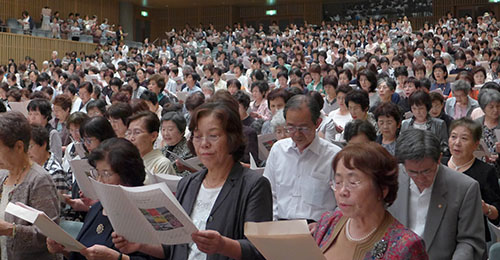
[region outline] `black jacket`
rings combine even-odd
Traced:
[[[272,221],[273,212],[272,208],[273,206],[271,188],[268,179],[243,166],[239,163],[235,163],[229,174],[229,175],[220,192],[212,209],[206,225],[206,230],[216,230],[222,235],[236,240],[240,243],[243,260],[248,259],[264,259],[253,245],[244,236],[244,224],[248,221],[258,222],[267,221]],[[204,170],[185,177],[179,183],[176,194],[178,200],[188,214],[191,215],[197,198],[198,192],[208,170]],[[163,245],[166,260],[188,259],[189,249],[188,244],[171,246]],[[208,255],[207,260],[225,260],[230,258],[217,254],[212,255]]]

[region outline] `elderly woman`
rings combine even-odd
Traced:
[[[471,85],[466,81],[462,80],[458,80],[452,84],[451,88],[453,95],[453,97],[447,99],[445,106],[445,113],[455,119],[459,119],[463,117],[470,117],[473,110],[479,106],[478,102],[470,97],[469,94],[471,90]]]
[[[289,136],[285,129],[286,121],[284,117],[283,110],[284,109],[279,109],[272,118],[270,122],[270,126],[272,131],[275,135],[277,140],[281,140],[289,137]]]
[[[238,259],[264,259],[257,250],[244,236],[244,223],[248,221],[272,221],[272,197],[270,183],[266,178],[247,168],[242,167],[238,160],[243,156],[244,146],[244,139],[241,121],[238,114],[238,105],[229,97],[220,97],[197,108],[192,117],[189,128],[192,134],[188,144],[193,152],[198,156],[207,169],[185,177],[179,183],[176,194],[178,200],[199,230],[191,235],[194,243],[189,244],[169,246],[134,244],[127,242],[123,237],[119,236],[113,240],[116,246],[124,253],[128,253],[137,250],[161,259],[205,259],[209,260]]]
[[[380,133],[377,137],[376,142],[382,145],[391,155],[395,155],[396,140],[398,135],[401,124],[401,115],[398,106],[392,103],[384,103],[377,107],[374,113]]]
[[[31,127],[27,120],[21,113],[13,112],[9,112],[0,114],[0,162],[1,168],[7,171],[0,171],[0,192],[1,196],[0,205],[0,236],[1,258],[12,260],[37,259],[43,260],[56,259],[47,250],[44,236],[36,227],[21,219],[5,213],[6,206],[9,202],[13,203],[20,202],[44,212],[48,217],[57,222],[59,218],[59,202],[53,180],[49,174],[39,165],[29,160],[28,149],[30,143]]]
[[[427,92],[419,90],[412,94],[409,99],[409,102],[413,116],[412,118],[403,120],[401,128],[401,132],[412,128],[430,131],[436,135],[440,141],[443,146],[447,146],[447,142],[448,136],[446,123],[443,120],[431,117],[429,114],[429,112],[432,107],[432,102],[430,96]]]
[[[332,186],[338,206],[337,210],[330,212],[325,212],[318,223],[313,234],[315,240],[321,249],[326,259],[428,259],[422,239],[395,219],[386,209],[396,200],[398,185],[398,168],[396,159],[392,156],[380,145],[373,142],[359,144],[350,144],[336,155],[333,162],[334,173],[334,182]]]
[[[377,89],[380,100],[378,104],[374,107],[372,107],[374,111],[380,104],[391,103],[392,101],[393,94],[395,94],[396,87],[396,82],[390,78],[388,77],[381,77],[377,82]],[[399,94],[396,94],[398,98],[399,101]]]
[[[349,144],[358,143],[363,143],[372,142],[376,141],[377,133],[374,127],[368,122],[364,120],[357,119],[348,123],[345,128],[344,133],[344,137],[345,141]]]
[[[250,116],[254,118],[258,118],[262,119],[266,121],[271,119],[272,115],[268,105],[267,99],[265,99],[267,93],[269,89],[267,82],[263,81],[257,81],[252,83],[251,87],[251,91],[253,100],[250,104],[249,110],[250,112]]]
[[[176,157],[172,153],[177,155],[183,159],[188,159],[193,157],[187,145],[187,141],[185,137],[186,124],[186,120],[184,116],[177,112],[167,112],[162,116],[161,121],[161,133],[163,140],[166,144],[162,149],[162,154],[170,160],[171,162],[176,162]],[[176,173],[181,176],[185,176],[191,173],[186,170],[179,169],[178,164],[174,163],[173,166]]]
[[[487,219],[497,225],[500,223],[499,213],[500,203],[500,189],[496,175],[496,171],[494,167],[476,158],[473,153],[478,148],[482,132],[482,125],[468,118],[463,118],[458,120],[453,121],[450,128],[449,147],[451,154],[451,158],[443,158],[443,162],[450,168],[463,173],[474,179],[479,183],[482,200],[482,208],[486,233],[486,242],[492,241],[488,227]]]
[[[353,90],[348,93],[345,98],[345,103],[347,106],[353,121],[357,119],[365,120],[372,124],[377,129],[376,121],[372,113],[368,112],[369,106],[369,95],[363,90]]]
[[[126,140],[121,138],[113,138],[103,141],[100,146],[92,151],[89,157],[89,163],[95,168],[94,175],[98,181],[107,184],[129,186],[142,186],[145,178],[145,170],[144,165],[138,150],[133,144]],[[114,230],[108,218],[105,214],[101,203],[97,202],[90,209],[86,217],[82,227],[76,239],[89,248],[80,251],[79,253],[66,251],[64,247],[48,237],[46,242],[48,250],[52,253],[63,253],[68,260],[91,259],[108,260],[123,259],[122,254],[114,248],[111,235]],[[132,256],[126,259],[134,259],[135,255]]]
[[[64,171],[69,172],[70,170],[70,166],[69,161],[76,159],[81,159],[78,154],[75,146],[79,143],[82,144],[83,140],[80,135],[80,126],[84,124],[89,118],[88,115],[82,112],[75,112],[68,116],[66,123],[66,127],[70,135],[70,138],[72,141],[66,148],[64,153],[62,166]]]
[[[57,95],[53,102],[53,112],[55,117],[49,122],[53,128],[57,130],[59,134],[63,146],[67,146],[71,141],[70,135],[67,127],[66,126],[66,121],[70,114],[72,104],[72,100],[69,96],[62,94],[64,95]]]
[[[482,139],[486,145],[490,153],[496,153],[500,151],[497,138],[494,130],[500,129],[500,92],[494,89],[481,89],[479,96],[479,104],[481,108],[485,115],[475,120],[482,125]],[[487,158],[487,161],[490,161],[490,158]]]

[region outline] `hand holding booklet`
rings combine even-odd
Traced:
[[[307,224],[306,220],[292,220],[288,221],[261,222],[259,223],[249,222],[245,222],[245,227],[244,234],[267,260],[280,260],[284,259],[291,260],[301,260],[305,259],[312,260],[324,260],[325,258],[310,233]]]
[[[93,185],[102,205],[106,212],[115,232],[121,235],[131,242],[156,245],[163,244],[173,245],[176,244],[183,244],[192,242],[191,235],[198,230],[168,187],[166,183],[163,182],[146,186],[132,187],[105,184],[91,179]]]
[[[22,203],[18,202],[14,204],[9,202],[5,210],[5,212],[22,219],[34,225],[46,236],[50,238],[60,244],[64,246],[66,250],[78,252],[86,248],[83,244],[76,240],[69,234],[64,231],[59,225],[54,222],[43,212],[28,206]]]

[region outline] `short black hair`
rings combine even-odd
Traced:
[[[377,136],[375,128],[372,124],[365,120],[357,119],[350,122],[345,126],[344,133],[344,137],[346,141],[347,142],[348,142],[354,137],[360,134],[364,134],[370,141],[375,141]]]
[[[80,133],[81,137],[94,137],[101,142],[107,139],[111,138],[116,137],[116,135],[109,121],[105,118],[100,116],[96,116],[91,118],[83,123],[80,127]]]
[[[233,96],[238,102],[240,104],[246,109],[248,109],[250,104],[250,99],[249,95],[244,92],[240,90],[238,90]]]
[[[132,108],[128,103],[122,102],[117,102],[113,104],[108,108],[107,113],[108,118],[121,119],[124,125],[128,125],[128,119],[132,114]]]
[[[358,89],[351,91],[346,95],[345,99],[345,103],[348,107],[349,102],[353,102],[360,105],[363,110],[363,111],[367,111],[369,107],[369,96],[367,92],[363,90],[359,89]]]
[[[158,99],[156,93],[153,92],[149,90],[146,90],[141,94],[140,99],[144,100],[149,101],[154,105],[156,105],[158,103]]]
[[[50,138],[49,132],[46,127],[38,126],[32,126],[31,129],[31,140],[37,144],[37,145],[42,146],[45,144],[46,144],[46,150],[49,151],[50,147],[49,136]]]
[[[35,98],[29,102],[27,109],[29,111],[39,111],[41,115],[45,117],[48,121],[50,121],[52,117],[52,107],[50,101],[47,100],[42,98]]]
[[[122,184],[130,186],[142,186],[146,176],[144,163],[137,147],[126,139],[113,137],[102,142],[99,147],[91,152],[88,159],[90,165],[96,167],[97,161],[106,160],[114,173],[118,174],[122,182]]]
[[[87,111],[91,109],[96,108],[104,115],[106,114],[106,102],[104,100],[98,99],[96,100],[92,100],[88,103],[87,107]]]
[[[146,129],[148,133],[159,132],[160,126],[160,121],[157,115],[154,113],[150,111],[142,111],[135,114],[128,118],[128,122],[127,127],[134,121],[139,120],[144,120],[144,124]]]
[[[417,106],[421,105],[425,105],[426,106],[428,112],[432,107],[432,101],[430,96],[429,93],[426,92],[421,90],[419,90],[415,92],[409,97],[409,101],[410,107],[414,105],[418,105]]]

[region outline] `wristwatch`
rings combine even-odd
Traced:
[[[488,218],[490,216],[492,212],[491,207],[492,206],[488,205],[488,211],[486,215]]]

